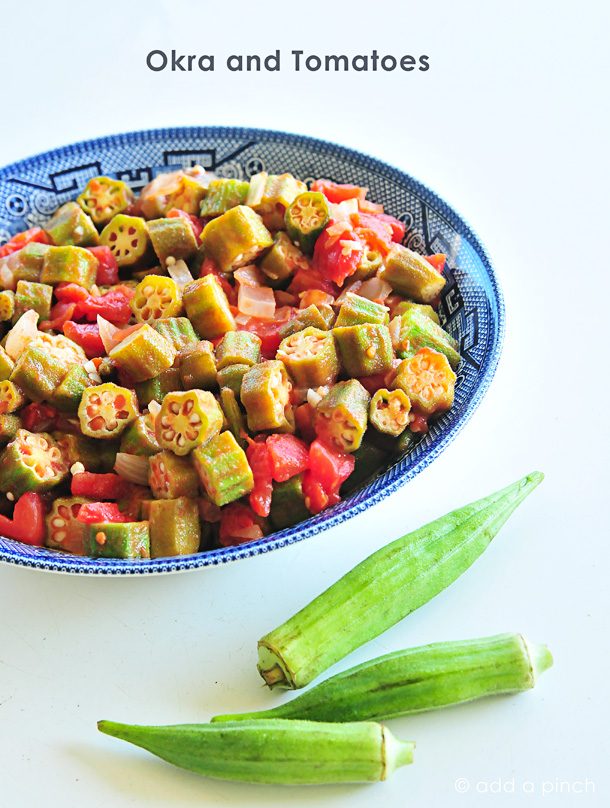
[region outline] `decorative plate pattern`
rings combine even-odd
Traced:
[[[388,496],[430,464],[456,436],[479,404],[490,383],[499,360],[504,332],[504,303],[488,253],[466,221],[436,194],[407,174],[362,153],[316,139],[275,131],[239,128],[203,127],[152,130],[112,136],[68,146],[15,163],[0,170],[0,243],[24,229],[43,224],[61,204],[76,197],[91,176],[108,175],[125,181],[137,192],[159,173],[199,164],[223,177],[247,178],[263,170],[278,173],[288,170],[304,182],[320,177],[369,187],[369,199],[383,204],[386,211],[406,223],[405,245],[424,254],[447,253],[446,283],[438,313],[444,326],[460,343],[461,355],[453,409],[435,422],[421,441],[406,455],[385,467],[370,483],[329,510],[299,524],[253,543],[180,558],[133,561],[83,558],[27,545],[0,537],[0,560],[45,570],[90,574],[137,574],[170,572],[219,564],[264,553],[300,541],[348,519]]]

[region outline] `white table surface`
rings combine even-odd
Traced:
[[[508,319],[504,352],[493,386],[468,426],[434,464],[391,498],[330,532],[263,557],[180,575],[133,579],[84,579],[0,565],[0,806],[79,806],[352,806],[608,805],[608,472],[607,183],[607,18],[600,2],[428,2],[295,4],[166,0],[92,4],[56,1],[46,4],[5,3],[2,15],[0,165],[74,140],[153,126],[220,124],[263,126],[328,138],[375,155],[408,171],[439,192],[473,223],[493,257],[504,288]],[[259,787],[212,781],[178,770],[131,746],[96,733],[97,719],[155,724],[205,721],[215,713],[264,708],[284,697],[262,690],[255,668],[257,640],[376,548],[454,507],[484,495],[534,469],[544,470],[547,479],[514,515],[484,555],[458,582],[410,617],[335,667],[335,672],[382,653],[428,642],[516,631],[550,646],[556,662],[534,691],[391,722],[397,736],[417,740],[415,763],[382,785],[299,788]],[[430,56],[427,73],[295,73],[290,66],[291,49],[320,54],[372,52]],[[144,64],[147,51],[173,48],[186,53],[216,53],[215,73],[151,73]],[[270,53],[278,47],[285,59],[281,73],[236,74],[221,68],[229,53]]]

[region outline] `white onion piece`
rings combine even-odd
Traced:
[[[13,269],[8,261],[9,257],[0,258],[0,286],[4,289],[14,291],[16,287],[16,281]]]
[[[151,400],[148,405],[148,410],[151,416],[153,423],[154,428],[154,421],[157,416],[161,410],[161,406],[156,400]]]
[[[307,402],[314,410],[318,405],[323,397],[318,392],[311,388],[307,389],[307,397],[306,395]]]
[[[235,320],[238,325],[245,325],[249,322],[250,318],[249,316],[241,313],[239,313],[235,316]]]
[[[99,331],[106,353],[109,353],[112,348],[118,343],[115,339],[115,335],[120,332],[120,329],[115,326],[100,315],[98,313],[97,318],[97,323]]]
[[[362,281],[354,281],[347,286],[346,286],[338,297],[333,301],[333,305],[341,305],[345,300],[348,293],[355,293],[359,290],[362,285]]]
[[[391,337],[392,345],[395,351],[399,347],[400,341],[400,331],[401,321],[399,317],[394,317],[390,322],[388,329]]]
[[[180,259],[171,264],[168,261],[167,269],[169,275],[175,282],[181,292],[187,284],[192,282],[194,279],[188,267],[183,259]]]
[[[236,281],[245,286],[256,287],[265,286],[268,282],[267,277],[254,265],[247,265],[235,271],[233,275]]]
[[[345,200],[339,203],[330,203],[329,206],[331,214],[331,218],[335,221],[349,221],[352,214],[358,213],[358,200],[354,198]]]
[[[320,305],[333,305],[335,302],[335,298],[331,295],[320,290],[309,290],[299,294],[300,300],[300,308],[305,308],[313,304],[317,306]],[[311,294],[315,292],[315,295]]]
[[[23,314],[9,332],[6,339],[5,348],[7,354],[15,361],[19,358],[33,340],[37,338],[39,333],[37,328],[37,324],[39,315],[35,310],[31,309]]]
[[[375,302],[381,303],[392,293],[392,288],[389,283],[377,277],[373,277],[368,280],[364,281],[357,291],[359,295]]]
[[[293,306],[283,306],[276,309],[274,319],[280,321],[286,321],[290,319],[292,315],[293,311]]]
[[[238,295],[238,308],[240,312],[254,317],[266,319],[273,319],[275,312],[275,297],[272,289],[264,286],[258,287],[246,286],[240,284]]]
[[[117,452],[114,469],[118,475],[132,483],[145,486],[148,485],[149,465],[149,458],[145,456],[132,455],[124,452]]]

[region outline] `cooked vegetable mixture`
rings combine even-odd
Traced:
[[[0,446],[0,535],[81,555],[135,559],[186,554],[252,541],[323,511],[370,477],[392,453],[407,450],[428,428],[428,422],[452,407],[459,354],[457,342],[442,328],[435,310],[443,285],[444,255],[422,256],[401,245],[405,226],[366,198],[367,189],[318,179],[309,187],[291,175],[259,173],[248,182],[218,178],[198,166],[157,176],[137,198],[125,183],[105,176],[92,179],[75,201],[65,203],[45,225],[18,234],[0,249]]]

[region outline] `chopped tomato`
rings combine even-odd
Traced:
[[[114,324],[124,324],[128,322],[132,314],[129,303],[135,291],[125,286],[116,286],[103,295],[97,297],[90,295],[77,306],[77,311],[91,322],[96,322],[98,314]]]
[[[71,485],[71,492],[73,496],[81,496],[99,500],[115,500],[122,499],[125,495],[125,488],[126,484],[125,480],[115,473],[99,474],[86,471],[73,475]]]
[[[87,524],[96,523],[121,523],[129,521],[129,518],[120,512],[115,502],[95,502],[82,505],[77,516],[77,521]]]
[[[378,390],[386,387],[386,374],[375,374],[375,375],[364,377],[359,377],[358,380],[368,392],[372,395]]]
[[[28,244],[34,242],[47,244],[51,244],[52,242],[48,234],[40,227],[36,227],[22,232],[14,236],[10,240],[0,247],[0,259],[20,250]]]
[[[224,291],[231,306],[237,306],[237,291],[227,278],[223,276],[215,262],[211,259],[206,257],[202,263],[200,271],[199,277],[202,278],[210,274],[214,276],[216,280]]]
[[[350,223],[342,221],[337,223],[331,221],[316,241],[312,264],[313,268],[319,271],[322,277],[342,287],[346,278],[355,272],[361,260],[364,249],[364,245],[358,235],[352,228]]]
[[[8,538],[17,540],[30,545],[43,546],[46,534],[45,517],[46,509],[45,504],[40,494],[33,492],[26,492],[16,502],[12,520],[0,514],[0,534]]]
[[[364,200],[368,191],[366,188],[349,184],[338,184],[328,180],[315,180],[311,187],[311,191],[323,193],[330,202],[335,203],[339,203],[348,199],[354,199]]]
[[[238,502],[233,502],[222,508],[221,513],[219,536],[219,541],[222,546],[235,546],[262,538],[263,532],[257,521],[257,515],[248,505]]]
[[[97,258],[98,262],[96,281],[96,285],[108,285],[117,284],[119,280],[118,269],[118,265],[116,260],[109,247],[105,246],[87,248]]]
[[[439,273],[443,272],[446,260],[446,254],[434,254],[425,258]]]
[[[199,217],[189,214],[182,210],[178,209],[170,209],[167,214],[167,218],[173,218],[177,217],[186,218],[191,224],[198,244],[201,244],[201,236],[204,226],[203,221]]]
[[[329,493],[325,490],[320,481],[316,479],[311,471],[305,471],[303,478],[303,491],[305,498],[305,504],[311,514],[316,514],[333,505],[339,502],[341,497],[336,493]]]
[[[238,330],[245,330],[257,334],[261,339],[261,351],[263,355],[268,356],[275,355],[281,341],[279,332],[282,327],[287,321],[286,319],[263,320],[255,317],[250,317],[246,322],[238,324]]]
[[[260,516],[265,517],[269,515],[272,495],[272,464],[270,452],[265,442],[258,442],[252,441],[246,451],[247,458],[252,471],[254,482],[254,488],[249,497],[250,506]]]
[[[293,435],[287,434],[275,434],[268,437],[266,444],[270,456],[272,476],[276,482],[283,482],[306,470],[309,465],[309,455],[307,445],[301,440]]]
[[[101,357],[105,356],[106,352],[99,332],[99,328],[97,324],[79,324],[69,320],[63,324],[63,332],[65,336],[72,340],[83,348],[88,358]]]
[[[390,226],[392,231],[392,241],[400,243],[404,238],[406,230],[405,225],[393,216],[387,214],[383,213],[376,214],[376,218]]]
[[[313,476],[323,487],[326,492],[337,493],[341,485],[354,470],[355,462],[354,456],[329,446],[319,439],[315,439],[309,449],[309,465]]]
[[[42,330],[52,329],[58,331],[62,331],[65,323],[74,317],[77,306],[77,302],[71,302],[67,300],[61,300],[52,307],[49,320],[43,321],[38,326]]]
[[[305,269],[300,268],[294,275],[287,291],[293,294],[299,295],[315,289],[331,295],[335,297],[339,295],[339,288],[334,282],[322,276],[321,272],[315,268]]]
[[[295,422],[297,430],[305,441],[310,442],[316,438],[316,433],[313,426],[313,420],[314,410],[309,403],[304,403],[297,407],[294,412]]]
[[[28,405],[21,410],[20,415],[24,428],[31,432],[47,432],[55,428],[55,422],[58,414],[58,410],[48,403],[42,402],[40,403],[33,403]]]
[[[413,420],[410,422],[409,427],[413,433],[425,433],[428,431],[428,427],[427,420],[426,416],[419,412],[414,409],[413,408],[410,414],[413,416]]]
[[[197,500],[200,520],[210,523],[215,523],[220,521],[221,515],[221,508],[203,497],[198,497]]]
[[[90,295],[85,288],[74,283],[62,282],[55,287],[54,294],[58,301],[65,301],[78,303],[86,301]]]

